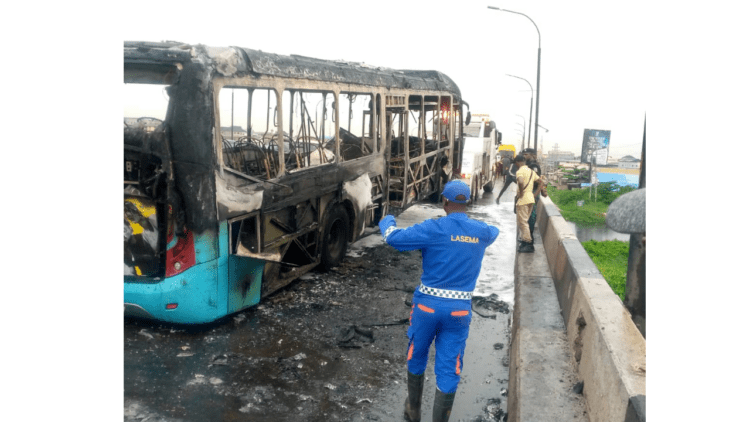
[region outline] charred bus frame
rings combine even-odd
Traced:
[[[126,115],[125,140],[126,232],[125,255],[125,313],[173,322],[196,323],[211,321],[248,307],[314,267],[332,268],[342,262],[348,242],[354,241],[388,212],[399,212],[420,199],[438,195],[461,161],[462,98],[458,87],[447,76],[435,71],[393,70],[352,63],[272,54],[239,47],[220,48],[176,43],[125,42],[125,84],[161,84],[169,98],[164,121]],[[142,238],[150,234],[150,250]]]

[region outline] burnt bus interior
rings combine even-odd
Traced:
[[[317,264],[329,268],[342,260],[348,243],[388,212],[397,213],[417,201],[431,196],[435,199],[460,163],[461,102],[459,89],[445,75],[430,71],[397,71],[295,56],[280,56],[247,49],[229,48],[218,55],[208,47],[158,43],[126,43],[126,85],[151,87],[135,95],[151,96],[160,107],[126,113],[124,136],[125,162],[126,275],[164,276],[167,244],[192,232],[216,231],[218,221],[228,221],[229,254],[266,260],[263,297]],[[369,195],[354,204],[341,200],[346,183],[353,190],[369,187]],[[142,230],[136,234],[128,222],[138,222]]]
[[[158,278],[166,275],[165,260],[167,240],[170,236],[185,236],[185,209],[175,185],[168,129],[166,122],[169,104],[169,87],[179,80],[179,66],[175,62],[189,58],[188,52],[173,53],[171,60],[150,60],[146,63],[131,63],[126,66],[125,77],[125,111],[123,144],[124,148],[124,187],[125,275]],[[141,108],[140,104],[150,104],[149,108]]]
[[[230,124],[221,128],[224,166],[244,174],[266,180],[274,179],[279,176],[280,167],[279,140],[279,129],[277,123],[278,104],[274,89],[225,87],[221,90],[219,99],[222,123]],[[333,92],[286,89],[282,95],[282,109],[289,113],[284,122],[289,125],[283,129],[283,153],[284,169],[288,172],[309,167],[336,162],[335,121],[335,106],[336,96]],[[357,93],[343,92],[338,97],[344,122],[339,127],[339,150],[340,162],[352,160],[372,154],[377,151],[374,135],[378,128],[377,121],[373,119],[373,95],[369,93]]]
[[[165,249],[166,225],[160,223],[172,217],[169,207],[160,206],[167,198],[167,180],[164,165],[166,158],[162,151],[157,150],[159,145],[164,145],[166,138],[165,129],[160,119],[143,117],[125,122],[124,133],[124,190],[126,197],[124,205],[125,252],[126,274],[130,268],[131,275],[159,277],[165,272],[163,256]],[[129,221],[134,222],[138,230],[134,230]]]
[[[283,89],[279,99],[274,88],[227,86],[220,88],[218,99],[223,164],[230,173],[240,173],[255,180],[288,185],[293,191],[287,206],[269,205],[258,211],[230,220],[230,253],[265,259],[269,264],[267,270],[277,272],[276,281],[263,286],[263,295],[272,291],[287,278],[319,262],[325,267],[336,265],[343,258],[346,242],[353,240],[354,231],[350,227],[357,215],[355,211],[339,204],[326,210],[321,196],[330,195],[339,183],[332,177],[340,166],[355,169],[355,173],[372,173],[369,197],[372,202],[360,217],[370,224],[379,220],[383,205],[383,174],[373,166],[384,148],[376,109],[380,104],[380,94],[342,91],[338,93],[312,89]],[[304,180],[328,177],[331,182],[313,186],[304,186]],[[283,131],[278,126],[280,109],[285,113]],[[306,177],[302,180],[294,175],[303,170]],[[340,123],[336,121],[336,100],[339,108]],[[339,143],[335,138],[337,122]],[[283,144],[281,153],[279,145],[280,137]]]
[[[404,96],[389,95],[387,99],[385,122],[389,154],[389,202],[392,207],[404,209],[414,202],[439,192],[439,187],[449,179],[451,169],[444,168],[449,162],[451,139],[457,139],[455,131],[460,128],[460,107],[451,104],[451,97],[410,95],[408,111]],[[223,160],[226,167],[244,174],[266,180],[278,177],[280,167],[276,95],[272,89],[224,87],[220,92],[221,120],[230,124],[222,127]],[[284,168],[289,171],[336,162],[335,121],[335,93],[285,90],[282,97],[284,111],[288,111],[288,125],[283,132]],[[339,111],[342,121],[338,125],[340,163],[376,153],[381,146],[374,143],[381,138],[379,107],[373,107],[373,94],[342,92],[338,97],[341,102]]]
[[[434,200],[439,196],[441,187],[450,179],[451,169],[445,168],[449,162],[451,140],[455,140],[455,146],[459,145],[455,131],[462,126],[455,124],[455,119],[460,119],[461,111],[460,106],[451,103],[451,97],[409,95],[408,111],[404,101],[392,100],[387,108],[387,131],[390,145],[389,168],[389,199],[392,207],[404,209],[414,202],[429,197]]]

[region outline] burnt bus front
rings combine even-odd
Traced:
[[[220,236],[226,237],[226,224],[221,229],[216,214],[213,168],[215,160],[212,144],[212,96],[208,82],[210,69],[199,61],[194,61],[190,50],[175,43],[125,43],[124,71],[124,291],[125,315],[177,323],[200,323],[213,321],[229,313],[232,301],[226,288],[221,288],[219,281],[230,270],[244,273],[246,281],[240,306],[247,306],[258,302],[263,262],[244,262],[242,268],[228,268],[233,265],[220,250]]]

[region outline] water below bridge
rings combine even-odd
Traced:
[[[592,226],[590,227],[580,226],[575,223],[568,222],[580,242],[585,242],[590,240],[603,241],[615,240],[629,242],[630,236],[629,234],[619,233],[612,230],[605,226]]]

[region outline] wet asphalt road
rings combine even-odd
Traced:
[[[400,254],[384,248],[378,233],[356,242],[342,268],[332,273],[312,273],[253,308],[212,325],[196,329],[125,320],[124,332],[124,421],[300,421],[352,420],[400,421],[406,392],[405,377],[406,325],[397,323],[408,317],[410,293],[418,283],[420,257],[418,252]],[[485,318],[474,312],[464,360],[464,369],[451,416],[452,421],[501,421],[507,407],[508,357],[511,313],[494,312],[494,318]],[[499,206],[493,200],[501,186],[496,185],[493,193],[483,193],[469,212],[470,216],[500,227],[500,236],[487,250],[474,296],[496,296],[512,306],[516,231],[512,203],[515,185],[506,190]],[[396,218],[400,228],[445,214],[437,205],[417,204]],[[353,348],[334,347],[342,328],[354,324],[373,335],[374,341],[353,331],[362,343]],[[422,412],[424,420],[429,420],[434,396],[433,349],[426,374]],[[404,287],[382,288],[400,276],[406,280]],[[349,306],[360,297],[370,306]]]

